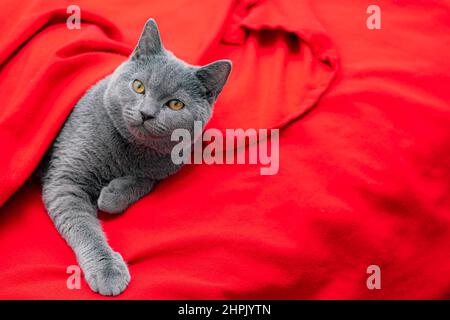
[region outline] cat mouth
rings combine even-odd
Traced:
[[[151,133],[147,133],[147,136],[152,138],[155,139],[162,139],[166,137],[167,136],[159,136]]]
[[[140,124],[132,125],[132,126],[138,133],[138,138],[142,139],[143,138],[162,139],[167,137],[167,135],[160,135],[150,132],[146,127],[145,129],[144,123],[142,123]]]

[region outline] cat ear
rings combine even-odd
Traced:
[[[163,47],[157,25],[154,19],[149,19],[146,23],[144,27],[141,35],[139,39],[138,43],[131,56],[131,59],[134,60],[138,59],[143,56],[149,56],[160,53],[163,49]]]
[[[232,62],[229,60],[219,60],[214,62],[200,68],[196,71],[196,75],[202,82],[208,90],[208,94],[209,98],[216,99],[225,84],[230,73],[232,68]]]

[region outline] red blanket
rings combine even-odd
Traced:
[[[118,217],[101,216],[110,244],[125,257],[133,279],[121,298],[177,299],[222,298],[450,298],[450,132],[449,81],[450,3],[446,1],[376,1],[381,9],[381,30],[367,29],[367,1],[321,1],[255,0],[87,1],[76,1],[81,10],[81,29],[67,29],[67,2],[51,0],[17,2],[9,0],[0,3],[0,95],[2,102],[0,109],[0,298],[98,298],[83,281],[79,290],[66,288],[67,267],[76,264],[75,257],[53,226],[43,207],[39,182],[29,178],[79,97],[94,83],[114,70],[130,53],[147,18],[156,18],[166,47],[190,63],[202,64],[224,57],[234,61],[233,73],[217,104],[210,128],[280,128],[280,167],[277,175],[261,177],[258,165],[187,165],[180,173],[159,184],[153,192]],[[369,265],[380,266],[381,289],[370,290],[366,283]]]

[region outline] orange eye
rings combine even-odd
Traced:
[[[183,109],[185,105],[184,103],[177,99],[173,99],[169,101],[165,104],[171,109],[177,111]]]
[[[134,80],[132,84],[133,90],[138,93],[140,94],[144,94],[145,90],[144,84],[139,80]]]

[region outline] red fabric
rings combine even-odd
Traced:
[[[86,89],[126,59],[138,37],[144,22],[150,17],[157,19],[165,46],[187,62],[203,64],[219,58],[231,58],[234,63],[233,73],[217,104],[210,128],[280,128],[280,172],[275,176],[261,176],[257,165],[190,165],[160,184],[153,192],[118,217],[101,216],[111,246],[122,254],[130,266],[132,281],[120,298],[198,298],[342,298],[450,298],[450,160],[449,63],[450,5],[449,1],[376,1],[382,10],[382,30],[368,30],[365,26],[367,1],[272,1],[196,1],[192,0],[150,1],[78,1],[82,17],[82,30],[68,30],[65,24],[69,2],[48,0],[19,2],[6,0],[0,4],[0,94],[0,147],[0,298],[98,298],[83,281],[81,290],[66,289],[66,266],[76,264],[75,257],[53,226],[42,204],[39,182],[28,179],[73,106]],[[373,264],[380,265],[382,290],[368,290],[366,268]]]

